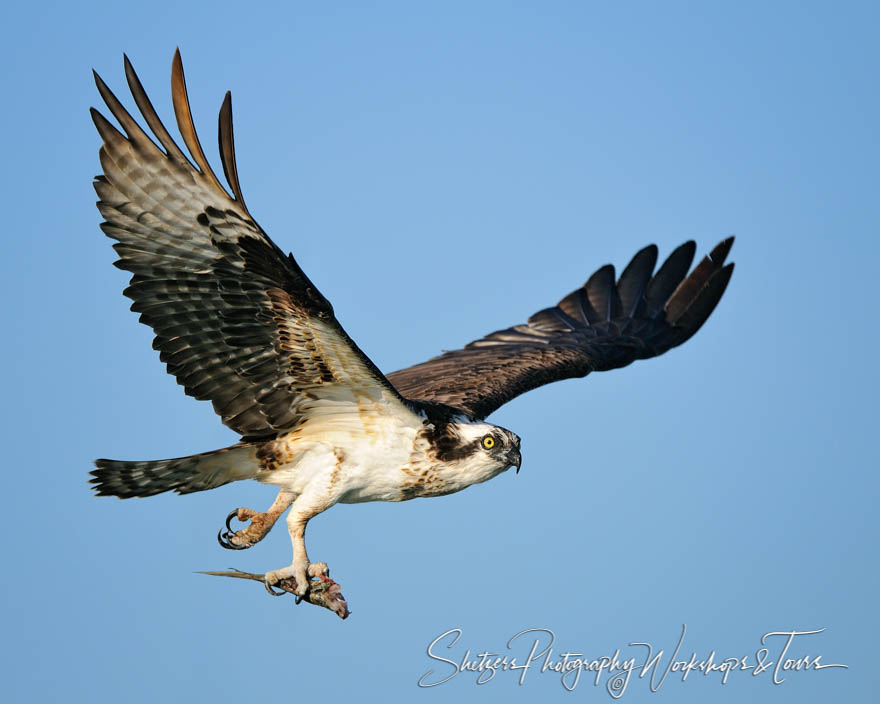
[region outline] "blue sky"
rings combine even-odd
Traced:
[[[791,652],[850,668],[791,673],[776,686],[770,674],[670,678],[652,695],[645,680],[630,681],[623,701],[861,701],[877,690],[877,393],[876,271],[880,230],[876,9],[871,3],[630,3],[442,3],[315,4],[150,3],[130,6],[84,2],[7,8],[2,40],[5,226],[2,272],[6,454],[4,632],[0,670],[9,701],[214,700],[381,696],[388,701],[612,699],[586,677],[568,694],[556,675],[502,672],[481,687],[470,672],[427,690],[416,684],[429,669],[448,674],[450,665],[427,657],[428,643],[453,628],[463,633],[445,657],[488,651],[523,657],[528,647],[506,649],[508,638],[527,628],[551,628],[561,649],[598,657],[641,640],[669,654],[687,624],[682,656],[753,657],[765,632],[827,629],[796,641]],[[158,110],[170,125],[169,61],[181,46],[197,128],[216,165],[216,112],[226,89],[233,90],[239,170],[249,209],[331,300],[343,325],[381,369],[393,371],[525,318],[562,297],[604,263],[623,266],[638,249],[654,241],[664,255],[687,238],[697,239],[700,255],[732,233],[737,269],[722,303],[696,338],[659,359],[529,392],[491,417],[523,437],[524,469],[440,500],[334,507],[309,526],[310,555],[329,563],[354,612],[344,623],[322,610],[266,596],[259,585],[196,575],[193,570],[235,567],[258,572],[288,564],[289,542],[282,525],[255,549],[233,555],[217,546],[214,535],[232,507],[268,507],[274,491],[251,482],[186,497],[123,501],[92,498],[85,480],[93,458],[147,459],[185,455],[235,442],[207,405],[188,399],[165,372],[121,290],[126,285],[93,205],[98,143],[87,109],[99,103],[91,67],[123,96],[122,51],[128,52]]]

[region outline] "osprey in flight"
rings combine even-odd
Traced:
[[[103,142],[99,154],[103,172],[95,182],[104,233],[116,241],[117,266],[133,274],[125,295],[134,301],[132,308],[155,333],[154,348],[187,394],[211,402],[224,423],[242,437],[230,447],[181,458],[146,461],[97,460],[92,481],[99,496],[144,497],[172,490],[181,494],[212,489],[236,480],[253,479],[280,487],[276,500],[264,513],[242,507],[230,513],[218,538],[225,549],[246,549],[262,540],[285,509],[294,550],[291,565],[265,573],[266,588],[293,577],[300,595],[309,589],[309,578],[328,574],[326,563],[310,563],[304,540],[307,521],[339,502],[396,501],[454,493],[521,464],[520,438],[512,431],[484,422],[495,409],[522,393],[551,382],[620,367],[664,353],[692,337],[715,308],[732,274],[734,264],[724,264],[734,238],[721,242],[689,272],[696,249],[692,241],[678,247],[655,272],[657,249],[653,244],[638,252],[618,277],[610,264],[598,269],[583,286],[519,324],[414,366],[385,376],[342,329],[329,302],[289,255],[285,255],[252,218],[243,198],[235,161],[230,94],[226,95],[219,114],[219,151],[230,195],[210,167],[195,132],[179,53],[173,59],[171,82],[175,118],[189,156],[183,152],[165,128],[126,56],[125,74],[135,102],[152,135],[143,130],[96,73],[98,91],[125,134],[94,109],[90,112]],[[249,525],[238,531],[229,527],[233,516]]]

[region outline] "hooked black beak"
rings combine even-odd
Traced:
[[[509,452],[507,456],[508,461],[511,466],[516,466],[516,473],[518,474],[520,470],[522,461],[521,454],[519,449],[514,447]]]

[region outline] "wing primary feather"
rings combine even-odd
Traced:
[[[643,299],[644,294],[649,283],[657,260],[658,252],[657,246],[653,244],[644,248],[637,253],[623,271],[617,282],[617,289],[620,297],[622,314],[626,317],[633,317]]]
[[[543,316],[544,311],[540,311],[529,319],[529,323],[536,321],[539,325],[543,324],[552,323],[553,313],[557,318],[561,314],[573,320],[569,321],[563,319],[568,328],[572,328],[572,322],[576,328],[581,324],[588,325],[597,318],[596,314],[590,310],[590,302],[585,289],[589,285],[589,281],[582,287],[573,291],[558,302],[556,309],[547,309],[551,314],[548,321],[538,322],[538,318]]]
[[[711,252],[709,256],[718,267],[722,266],[733,245],[735,237],[731,236],[718,244]]]
[[[96,109],[93,106],[90,110],[90,114],[95,125],[100,135],[105,143],[111,143],[111,142],[125,139],[123,135],[117,130],[115,126],[111,123]]]
[[[234,137],[231,100],[231,92],[227,91],[219,113],[219,149],[224,173],[236,199],[246,211],[247,210],[242,193],[238,177],[234,144]]]
[[[210,167],[199,141],[195,128],[189,103],[181,57],[179,47],[175,52],[172,64],[172,100],[177,122],[181,135],[195,162],[204,176],[228,198],[228,194]]]
[[[150,128],[162,145],[168,155],[184,163],[190,162],[168,132],[155,110],[127,55],[123,54],[126,79],[133,97],[140,111]]]
[[[159,151],[156,145],[136,122],[105,83],[97,72],[93,71],[94,80],[100,94],[110,111],[117,120],[133,143],[142,148],[150,148]]]
[[[720,269],[733,243],[733,238],[728,238],[715,247],[710,254],[702,259],[689,276],[681,281],[669,298],[665,306],[667,318],[674,325],[684,313],[695,301],[700,291],[714,274]]]
[[[590,278],[585,287],[590,306],[597,316],[596,320],[590,320],[590,322],[610,321],[619,315],[620,303],[615,286],[615,270],[613,265],[608,264],[597,270]]]
[[[566,315],[588,326],[601,321],[610,320],[609,316],[615,308],[619,309],[619,304],[614,287],[614,268],[610,265],[606,265],[594,273],[582,287],[570,293],[557,303],[557,308]]]
[[[647,316],[653,318],[661,313],[670,296],[686,275],[695,255],[696,245],[694,241],[690,240],[676,248],[663,263],[649,284],[645,295]]]
[[[696,297],[678,319],[677,326],[683,330],[684,336],[679,344],[693,336],[702,326],[716,307],[728,284],[733,272],[734,264],[732,263],[716,271],[709,278],[702,289],[698,292]]]

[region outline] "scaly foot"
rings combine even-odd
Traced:
[[[264,576],[264,583],[268,592],[274,596],[280,596],[286,592],[276,592],[273,587],[286,580],[295,580],[295,586],[291,584],[294,594],[300,599],[306,594],[310,586],[310,577],[320,578],[329,577],[329,569],[326,563],[322,562],[311,563],[296,561],[287,567],[266,572]]]

